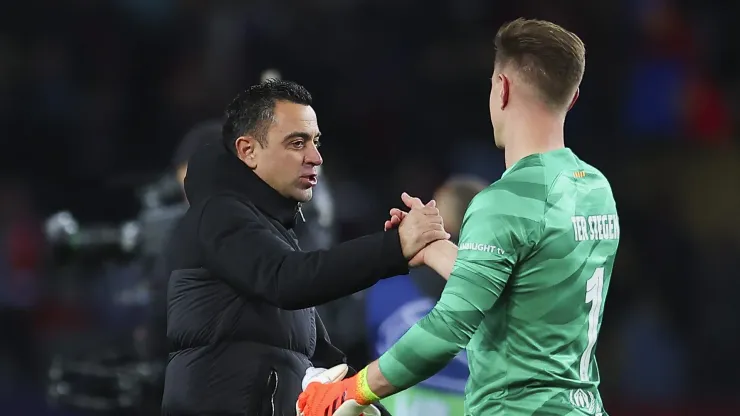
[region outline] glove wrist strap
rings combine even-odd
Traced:
[[[367,366],[359,372],[357,376],[358,384],[357,389],[358,395],[357,400],[359,404],[364,405],[368,405],[381,399],[370,388],[367,379]]]

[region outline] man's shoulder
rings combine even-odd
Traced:
[[[477,223],[495,223],[497,228],[507,224],[515,229],[537,227],[544,217],[546,205],[546,193],[539,189],[524,189],[520,186],[511,187],[492,185],[474,198],[467,210],[465,216],[466,222],[473,221]]]
[[[521,212],[524,207],[530,207],[539,212],[547,199],[548,190],[544,167],[536,157],[521,165],[515,166],[504,174],[502,178],[492,184],[478,194],[471,203],[469,209],[474,210],[485,209],[490,212],[511,213]]]
[[[509,192],[526,197],[542,197],[546,192],[546,185],[547,167],[539,154],[534,154],[522,159],[505,171],[501,178],[492,184],[487,190],[489,193],[504,192]]]
[[[261,215],[259,211],[249,198],[234,192],[224,191],[215,194],[204,199],[197,204],[189,207],[188,214],[200,217],[204,215],[222,217],[228,217],[237,216],[246,220],[252,220],[257,221]]]

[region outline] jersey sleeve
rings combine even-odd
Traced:
[[[381,371],[391,384],[400,389],[407,388],[424,380],[439,371],[466,346],[482,321],[486,312],[491,309],[503,290],[520,256],[526,255],[538,237],[544,212],[544,199],[522,197],[515,188],[495,184],[474,199],[465,214],[458,247],[458,255],[451,275],[439,301],[430,313],[410,329],[379,361]]]

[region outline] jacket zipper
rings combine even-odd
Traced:
[[[302,211],[302,207],[301,203],[298,203],[296,211],[297,215],[299,215],[302,221],[303,222],[305,223],[306,221],[304,215]]]
[[[270,401],[271,403],[271,416],[275,416],[275,398],[278,387],[279,379],[277,371],[272,370],[275,378],[275,385],[272,392]]]

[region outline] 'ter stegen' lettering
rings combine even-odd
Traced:
[[[575,216],[571,217],[574,233],[574,237],[576,241],[609,240],[614,240],[619,239],[620,229],[618,216],[615,214],[599,214],[601,215],[583,216]]]

